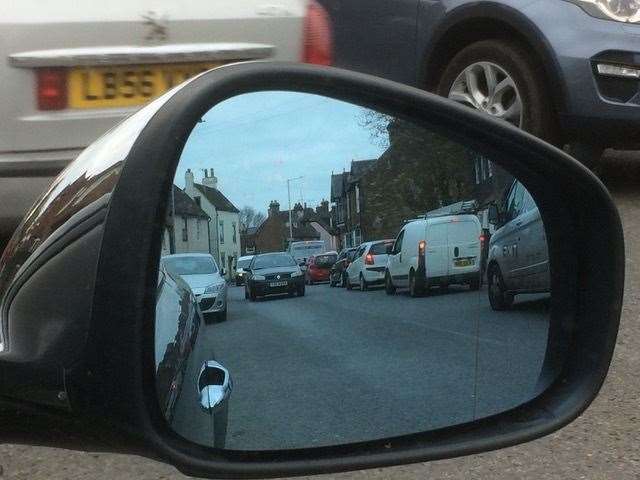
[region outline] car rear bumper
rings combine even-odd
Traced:
[[[600,74],[597,70],[598,62],[640,68],[640,25],[631,25],[592,17],[580,7],[568,1],[554,0],[537,0],[523,10],[530,20],[539,28],[544,41],[552,53],[554,65],[547,65],[557,72],[558,78],[551,86],[554,97],[563,99],[558,107],[559,119],[567,141],[580,140],[591,143],[595,140],[604,147],[637,148],[640,144],[640,83],[640,78],[626,80]]]
[[[385,267],[367,267],[362,272],[365,279],[368,283],[384,283],[385,279]]]

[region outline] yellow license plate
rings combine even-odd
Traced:
[[[474,263],[473,259],[461,259],[457,260],[454,260],[454,265],[457,267],[465,267],[473,265]]]
[[[159,96],[171,88],[200,73],[223,64],[209,62],[207,63],[192,63],[170,64],[79,67],[70,69],[68,77],[68,102],[69,108],[83,109],[125,107],[142,105]]]

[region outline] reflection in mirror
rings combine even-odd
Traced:
[[[536,203],[523,184],[478,152],[424,127],[358,106],[315,95],[289,92],[261,92],[237,96],[215,106],[196,125],[184,149],[168,199],[156,300],[156,359],[158,399],[173,430],[189,440],[204,445],[237,450],[267,450],[335,445],[408,434],[464,423],[511,409],[534,398],[547,386],[542,375],[549,329],[550,281],[545,230]]]

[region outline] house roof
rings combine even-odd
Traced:
[[[185,192],[175,185],[173,185],[173,211],[178,215],[200,217],[209,219],[209,217],[197,204],[194,200],[189,197]],[[172,212],[170,207],[169,214]]]
[[[217,210],[222,211],[235,213],[239,213],[239,210],[233,205],[231,201],[226,198],[220,191],[214,188],[202,185],[203,184],[194,183],[194,187],[204,195],[207,199]]]
[[[370,159],[372,160],[367,160],[351,161],[351,167],[348,182],[352,182],[357,180],[373,167],[377,161],[377,159]]]

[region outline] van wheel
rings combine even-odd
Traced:
[[[514,295],[507,292],[505,283],[501,274],[499,267],[495,266],[489,270],[488,279],[488,293],[490,304],[493,310],[498,311],[507,310],[512,306],[514,299]]]
[[[360,274],[360,280],[359,278],[360,284],[360,290],[363,291],[364,291],[368,290],[368,285],[362,274]]]
[[[417,277],[412,269],[409,276],[409,292],[411,297],[417,297],[422,296],[424,292],[424,288],[422,284]]]
[[[393,284],[389,272],[387,271],[385,275],[385,291],[388,295],[392,295],[396,293],[396,288]]]

